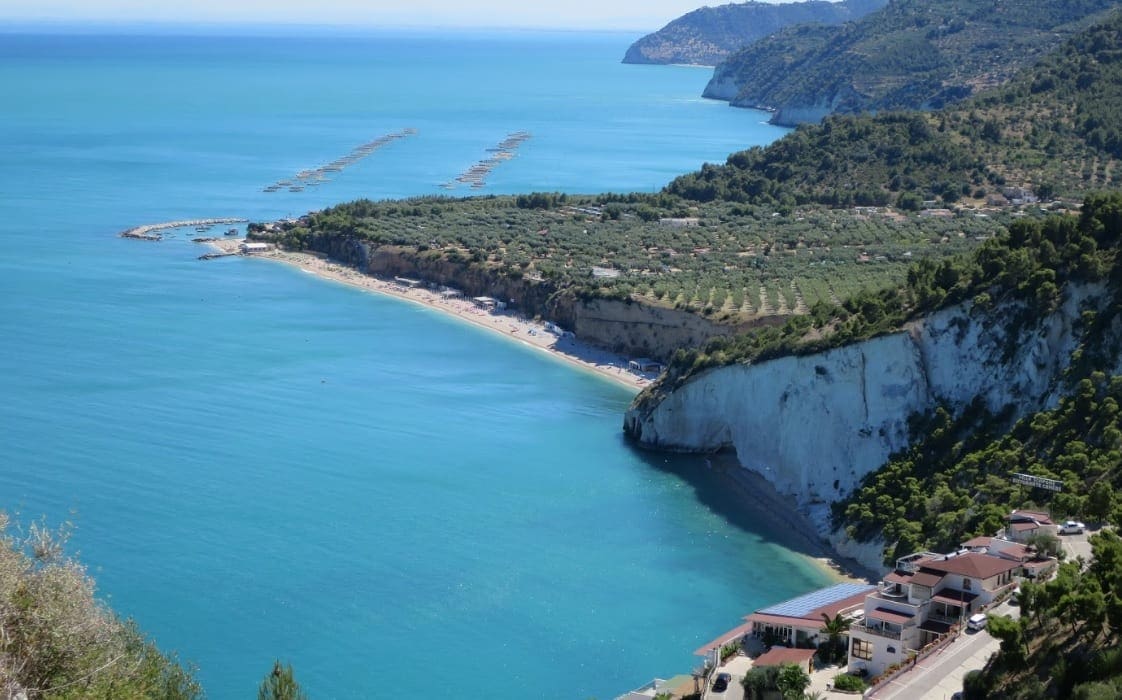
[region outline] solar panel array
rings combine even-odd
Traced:
[[[876,586],[860,583],[839,583],[827,588],[818,590],[777,604],[758,611],[765,614],[791,617],[805,617],[817,609],[829,606],[847,598],[873,590]]]

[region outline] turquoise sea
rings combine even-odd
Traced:
[[[72,543],[112,605],[197,668],[211,698],[249,698],[276,656],[291,662],[314,698],[398,697],[415,694],[486,698],[609,698],[656,676],[689,671],[692,650],[754,608],[820,585],[823,575],[760,529],[696,462],[631,450],[619,431],[628,391],[517,344],[418,307],[321,281],[294,269],[255,260],[198,261],[191,230],[157,244],[118,239],[118,230],[143,223],[214,215],[274,219],[352,198],[432,194],[512,130],[533,132],[516,157],[497,168],[483,193],[550,190],[570,192],[656,190],[676,174],[783,134],[757,114],[698,99],[709,73],[698,69],[620,65],[630,34],[398,32],[354,37],[145,36],[139,35],[0,33],[0,238],[0,507],[19,517],[77,524]],[[417,129],[316,190],[264,194],[262,186],[341,156],[362,142],[408,127]]]

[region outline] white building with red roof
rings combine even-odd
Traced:
[[[967,548],[953,554],[941,555],[928,552],[913,554],[898,560],[896,567],[865,600],[863,620],[850,627],[849,666],[851,670],[867,670],[871,676],[881,675],[890,665],[903,662],[926,647],[939,642],[972,614],[989,605],[998,597],[1016,585],[1015,578],[1023,564],[1019,558],[1006,557]]]
[[[1059,527],[1050,519],[1050,514],[1038,511],[1022,510],[1015,510],[1006,518],[1007,524],[1004,532],[1006,539],[1021,543],[1025,542],[1034,535],[1041,533],[1056,535]]]

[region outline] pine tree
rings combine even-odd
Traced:
[[[294,677],[292,665],[283,665],[277,660],[271,673],[264,678],[260,686],[258,694],[258,700],[308,700],[308,696],[303,692]]]

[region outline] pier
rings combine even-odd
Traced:
[[[315,187],[330,181],[329,174],[340,173],[345,169],[369,156],[379,149],[393,142],[417,134],[417,129],[407,128],[397,132],[384,135],[354,148],[347,154],[324,165],[298,172],[292,178],[280,180],[263,188],[264,193],[273,193],[284,190],[295,193],[304,191],[307,187]]]
[[[216,225],[248,223],[248,218],[222,218],[187,220],[148,224],[135,227],[120,232],[119,236],[125,238],[131,238],[143,240],[156,241],[162,240],[162,231],[188,227],[195,227],[197,232],[202,232]]]
[[[469,185],[472,189],[480,189],[485,186],[487,177],[499,164],[514,157],[520,145],[531,137],[531,133],[527,131],[517,131],[509,134],[495,146],[485,150],[492,155],[477,162],[458,176],[451,182],[440,185],[446,189],[452,189],[456,187],[457,183]]]

